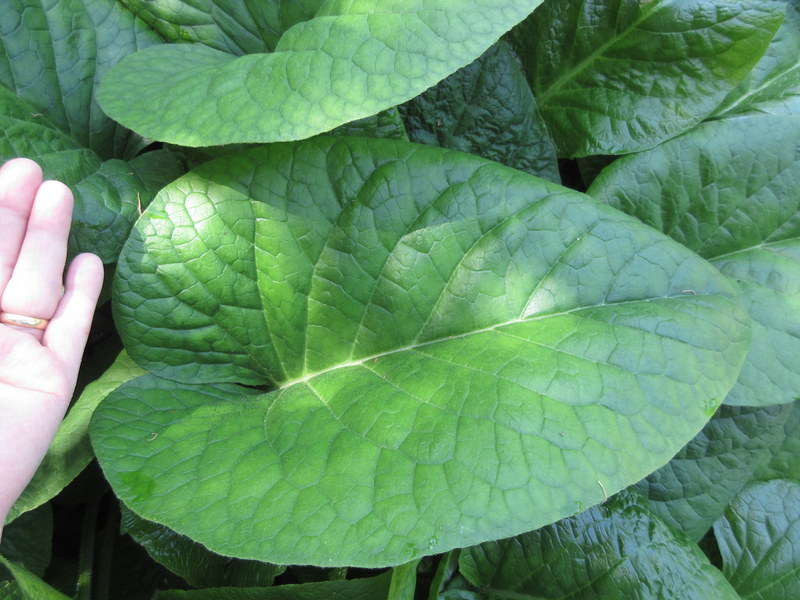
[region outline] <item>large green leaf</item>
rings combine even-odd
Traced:
[[[638,504],[635,497],[626,496],[588,510],[581,514],[515,538],[488,543],[463,550],[460,559],[461,571],[473,585],[484,592],[483,598],[577,600],[665,600],[738,600],[738,596],[718,570],[712,566],[697,546],[677,535],[654,515]]]
[[[775,405],[763,407],[735,407],[724,405],[706,425],[703,430],[666,465],[650,475],[637,486],[649,500],[648,508],[662,518],[672,527],[685,533],[693,540],[699,540],[723,512],[735,495],[752,479],[754,471],[763,467],[772,456],[775,448],[785,437],[783,426],[790,413],[791,405]]]
[[[282,34],[294,24],[312,18],[325,0],[185,0],[177,3],[172,0],[121,0],[129,9],[145,21],[166,40],[180,42],[194,42],[234,54],[242,54],[273,51]]]
[[[800,597],[800,482],[787,480],[775,480],[752,485],[741,492],[714,527],[723,562],[723,571],[737,591],[745,598],[755,600],[793,600]]]
[[[649,151],[619,159],[603,171],[588,190],[592,196],[636,216],[713,262],[722,272],[736,281],[753,319],[753,342],[739,381],[725,402],[738,405],[760,405],[789,402],[800,396],[800,194],[800,118],[756,115],[707,123],[686,134]]]
[[[764,112],[772,114],[800,114],[800,0],[783,0],[786,10],[784,22],[772,40],[763,57],[740,86],[735,89],[716,112],[726,116],[750,112]]]
[[[431,144],[475,154],[559,183],[560,179],[554,143],[539,113],[532,93],[519,64],[519,60],[506,41],[500,41],[469,65],[461,69],[401,107],[411,141]]]
[[[257,148],[209,162],[164,189],[140,220],[121,257],[115,284],[115,316],[131,356],[152,371],[189,383],[181,384],[146,376],[120,387],[99,406],[92,423],[93,445],[117,494],[136,512],[196,539],[216,552],[284,564],[342,564],[374,566],[406,562],[418,556],[525,531],[576,512],[661,466],[702,427],[734,382],[747,346],[749,326],[725,279],[701,258],[632,218],[555,184],[469,155],[389,140],[318,138],[309,142]],[[279,385],[268,394],[241,387],[188,385],[205,381]]]
[[[594,154],[624,154],[650,148],[693,127],[714,111],[728,93],[747,75],[763,53],[782,20],[784,8],[780,3],[758,0],[549,0],[515,31],[514,38],[519,45],[540,110],[551,131],[562,156],[586,156]]]
[[[100,87],[99,98],[106,113],[146,137],[190,146],[303,139],[391,107],[413,97],[470,62],[540,4],[542,0],[366,0],[359,2],[327,0],[312,19],[295,24],[282,35],[273,53],[251,54],[241,57],[201,45],[171,44],[153,47],[130,56],[111,71]]]

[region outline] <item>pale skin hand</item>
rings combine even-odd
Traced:
[[[42,171],[35,162],[25,159],[14,159],[4,164],[0,170],[0,311],[50,319],[45,331],[0,324],[0,536],[8,512],[37,469],[65,413],[74,390],[79,366],[103,279],[103,267],[99,258],[91,254],[81,254],[72,261],[62,285],[73,200],[70,190],[58,181],[42,181]]]

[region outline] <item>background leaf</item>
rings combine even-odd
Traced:
[[[519,48],[539,107],[562,157],[578,157],[596,154],[623,154],[644,150],[691,128],[710,115],[759,60],[783,18],[784,5],[767,1],[651,0],[549,0],[512,34]]]
[[[711,565],[697,546],[677,535],[654,515],[639,505],[634,496],[625,494],[570,518],[515,538],[487,543],[461,551],[460,570],[474,586],[483,591],[484,598],[546,598],[570,600],[603,598],[633,600],[691,599],[706,600],[710,598],[738,600],[738,596],[719,571]]]
[[[796,0],[784,0],[785,10],[785,18],[780,28],[770,43],[764,55],[741,85],[736,88],[716,111],[719,116],[730,116],[750,112],[761,112],[779,115],[786,114],[800,114],[800,2]]]
[[[146,137],[189,146],[213,145],[237,142],[267,142],[302,139],[383,110],[410,99],[475,58],[540,4],[542,0],[418,0],[412,4],[393,1],[355,3],[327,0],[312,19],[298,23],[285,32],[272,53],[240,57],[200,45],[170,44],[149,48],[125,60],[102,81],[99,98],[105,112]],[[135,89],[135,102],[130,99],[130,91]]]
[[[34,575],[41,577],[50,563],[52,554],[53,520],[53,511],[49,505],[44,505],[22,516],[14,522],[7,525],[3,528],[0,552],[3,556],[22,565]]]
[[[138,514],[192,537],[218,553],[284,564],[386,566],[471,543],[525,531],[571,514],[636,481],[663,464],[701,428],[735,380],[748,341],[747,323],[724,278],[702,259],[634,219],[557,185],[479,158],[434,148],[387,140],[317,138],[304,143],[257,148],[210,162],[164,189],[143,215],[121,258],[115,283],[115,316],[131,355],[152,371],[188,382],[180,384],[146,376],[117,389],[94,415],[91,438],[104,470],[118,495]],[[218,381],[281,385],[266,394],[245,388],[187,384]]]
[[[144,520],[124,506],[122,508],[121,532],[129,535],[145,548],[153,559],[180,576],[195,588],[216,587],[270,587],[275,577],[283,572],[286,567],[255,561],[244,561],[214,554],[198,543],[161,525]]]
[[[539,113],[532,93],[516,56],[507,42],[501,40],[472,63],[456,72],[401,107],[411,141],[430,144],[471,153],[560,183],[555,146]]]
[[[788,478],[800,481],[800,401],[794,401],[783,429],[783,434],[780,438],[780,442],[771,447],[771,456],[768,463],[756,471],[755,479],[764,481],[772,479]]]
[[[391,571],[379,575],[360,579],[277,586],[270,588],[217,588],[204,590],[184,591],[172,590],[159,592],[153,600],[327,600],[337,598],[352,600],[381,600],[386,599],[391,579]]]
[[[143,145],[141,138],[117,124],[102,112],[94,99],[94,90],[108,69],[126,55],[162,40],[119,3],[105,0],[61,0],[57,3],[38,0],[9,0],[4,3],[2,23],[0,27],[0,83],[24,100],[37,107],[39,112],[82,147],[89,148],[102,160],[113,158],[131,158]]]
[[[107,263],[114,263],[142,204],[146,205],[161,186],[183,172],[180,164],[161,155],[160,170],[141,179],[131,164],[118,159],[133,157],[147,142],[106,117],[94,100],[94,91],[98,80],[108,68],[126,54],[160,41],[118,3],[101,0],[69,0],[43,3],[39,0],[14,0],[5,4],[0,32],[0,161],[22,156],[35,160],[42,165],[46,178],[61,180],[73,189],[75,204],[69,249],[71,255],[86,251],[96,253]]]
[[[720,271],[735,280],[753,320],[753,342],[737,385],[726,399],[727,404],[751,406],[790,402],[800,395],[800,196],[795,192],[800,186],[800,118],[757,115],[707,123],[648,152],[618,159],[601,173],[587,193],[641,219],[645,223],[661,230],[715,264]]]
[[[168,0],[123,0],[124,4],[135,14],[146,22],[166,40],[177,42],[194,42],[237,55],[251,53],[273,51],[282,34],[294,24],[312,18],[324,0],[214,0],[193,0],[176,3]]]
[[[792,405],[776,405],[764,407],[735,407],[723,405],[697,436],[663,467],[651,474],[636,486],[648,500],[648,508],[675,529],[683,532],[692,540],[698,541],[722,514],[733,498],[772,457],[775,449],[786,436],[783,426],[789,416]]]
[[[751,485],[740,493],[714,527],[723,561],[723,571],[732,584],[743,597],[759,600],[796,599],[800,593],[800,482],[785,480],[775,480]]]

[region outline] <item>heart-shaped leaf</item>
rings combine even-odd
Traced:
[[[141,218],[120,259],[115,286],[115,316],[131,356],[152,371],[187,384],[145,376],[116,389],[94,414],[92,438],[106,475],[127,505],[143,516],[187,534],[217,552],[273,562],[376,566],[406,562],[419,556],[526,531],[574,513],[659,468],[703,426],[735,380],[748,343],[748,321],[725,278],[704,260],[633,218],[544,180],[469,155],[389,140],[319,138],[305,143],[262,147],[209,162],[165,188]],[[204,381],[278,385],[271,393],[223,385],[188,385]]]
[[[756,115],[706,123],[693,131],[649,151],[619,159],[605,169],[589,188],[589,194],[643,220],[713,262],[722,272],[736,281],[753,319],[753,342],[738,382],[725,403],[739,405],[761,405],[790,402],[800,395],[800,194],[800,118]]]
[[[713,112],[731,90],[745,78],[764,52],[782,20],[785,7],[779,3],[760,0],[549,0],[514,32],[540,109],[562,156],[576,157],[597,154],[624,154],[650,148],[693,127]]]
[[[103,81],[98,95],[104,110],[118,121],[147,137],[189,146],[213,145],[237,142],[267,142],[307,138],[353,120],[374,114],[410,99],[476,58],[503,34],[540,4],[542,0],[437,0],[352,2],[327,0],[312,19],[295,24],[282,35],[273,53],[238,56],[200,45],[170,44],[149,48],[122,61]]]

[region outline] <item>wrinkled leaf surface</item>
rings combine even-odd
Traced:
[[[239,56],[201,45],[169,44],[149,48],[122,61],[103,81],[98,95],[103,109],[115,119],[146,137],[189,146],[215,145],[239,142],[268,142],[303,139],[359,118],[366,117],[410,99],[474,59],[540,4],[542,0],[436,0],[351,2],[327,0],[311,20],[297,23],[283,34],[273,52]]]
[[[736,283],[753,319],[753,339],[747,362],[726,403],[737,405],[761,405],[790,402],[800,395],[800,194],[800,118],[757,115],[706,123],[695,130],[646,152],[617,160],[600,174],[587,193],[641,219],[708,259]]]
[[[319,139],[300,144],[261,147],[208,163],[164,189],[143,216],[122,255],[115,284],[115,316],[131,355],[150,370],[184,384],[146,376],[119,388],[95,413],[91,437],[106,474],[125,503],[148,520],[161,522],[218,552],[283,564],[385,565],[538,527],[603,499],[602,485],[611,494],[661,466],[700,429],[733,384],[748,343],[748,324],[726,281],[707,262],[634,219],[562,187],[476,157],[392,140]],[[197,384],[203,381],[278,385],[268,393],[241,387]]]
[[[575,157],[596,154],[624,154],[650,148],[693,127],[713,112],[731,90],[742,81],[764,52],[783,18],[784,6],[775,2],[746,0],[648,0],[549,0],[513,33],[524,60],[537,102],[562,156]]]

